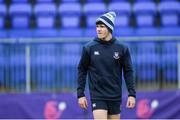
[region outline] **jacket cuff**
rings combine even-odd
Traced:
[[[84,97],[86,95],[83,93],[78,93],[77,97],[80,98],[80,97]]]
[[[130,94],[127,96],[130,97],[130,96],[136,98],[136,95]]]

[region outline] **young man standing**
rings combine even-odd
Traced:
[[[120,112],[121,112],[120,108],[122,96],[121,88],[122,84],[122,72],[123,70],[125,80],[129,93],[127,103],[127,108],[134,108],[135,104],[136,91],[135,90],[135,84],[133,76],[133,71],[131,59],[128,47],[122,44],[113,37],[112,36],[114,25],[114,21],[116,16],[115,12],[109,12],[99,17],[96,21],[96,26],[97,38],[87,43],[83,48],[82,56],[81,57],[78,68],[78,86],[77,90],[78,102],[81,108],[87,109],[88,103],[84,93],[86,81],[86,77],[88,73],[89,82],[90,96],[92,108],[94,119],[120,119]]]

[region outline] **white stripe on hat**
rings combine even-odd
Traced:
[[[96,22],[101,21],[106,25],[112,30],[113,30],[113,26],[111,25],[103,19],[102,18],[98,18],[97,20],[98,21]]]

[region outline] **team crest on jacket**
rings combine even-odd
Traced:
[[[119,59],[119,52],[114,52],[113,58],[114,57],[115,59]]]

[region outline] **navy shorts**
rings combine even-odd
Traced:
[[[120,106],[120,101],[116,101],[104,100],[91,100],[91,102],[92,112],[93,110],[102,109],[107,110],[109,116],[110,115],[120,114],[121,111]]]

